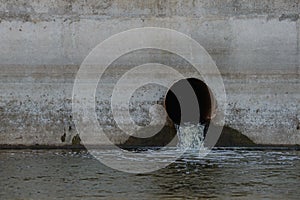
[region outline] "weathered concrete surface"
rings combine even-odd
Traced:
[[[299,85],[300,67],[300,5],[298,0],[291,1],[277,0],[270,1],[264,0],[229,1],[189,0],[176,1],[168,0],[134,1],[111,0],[99,1],[60,0],[52,1],[41,0],[27,1],[0,1],[0,70],[0,144],[35,144],[58,145],[72,144],[72,140],[77,134],[72,120],[71,105],[72,87],[75,76],[81,62],[96,45],[113,34],[133,28],[151,26],[171,28],[189,35],[201,44],[212,56],[222,74],[228,98],[228,107],[226,115],[226,124],[236,128],[255,142],[265,144],[300,144],[300,132],[299,128],[300,118],[299,108],[300,98]],[[114,123],[109,114],[109,99],[114,83],[129,68],[145,62],[157,62],[175,66],[186,74],[192,76],[194,72],[189,70],[186,63],[171,55],[157,51],[140,51],[123,57],[117,60],[103,79],[104,86],[97,91],[101,99],[96,106],[100,124],[106,125],[109,129],[114,129]],[[146,111],[150,104],[162,99],[167,89],[153,86],[149,88],[152,92],[142,98],[142,92],[136,94],[136,103],[141,105],[132,108],[133,117],[138,123],[143,124],[150,122]],[[117,136],[115,142],[124,141],[118,131],[114,131]],[[148,99],[148,103],[142,102]]]

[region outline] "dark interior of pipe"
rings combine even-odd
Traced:
[[[169,117],[174,123],[178,125],[182,122],[186,122],[206,124],[209,123],[212,117],[212,113],[214,104],[214,100],[208,87],[204,82],[198,79],[194,78],[184,79],[180,80],[172,85],[168,91],[165,97],[165,103],[164,101],[166,111]],[[181,102],[188,105],[192,105],[187,109],[191,109],[190,112],[194,112],[197,107],[199,110],[199,115],[196,121],[194,117],[193,119],[189,119],[189,117],[185,117],[185,119],[182,119],[182,114],[181,107],[179,101],[177,97],[181,97]],[[195,106],[195,101],[191,100],[196,96],[198,101]]]

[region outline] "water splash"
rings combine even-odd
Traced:
[[[203,150],[205,149],[204,144],[204,132],[205,126],[201,124],[183,123],[185,124],[179,125],[175,125],[175,127],[177,131],[178,138],[178,142],[177,147],[181,149],[196,150]]]

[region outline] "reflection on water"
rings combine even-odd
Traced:
[[[0,199],[94,199],[192,199],[196,197],[205,198],[252,199],[256,198],[273,199],[299,199],[300,191],[300,151],[249,151],[238,149],[236,150],[214,150],[206,157],[201,159],[197,156],[199,152],[190,151],[177,161],[166,168],[147,174],[128,174],[110,169],[100,163],[85,151],[75,152],[64,150],[29,150],[25,151],[11,150],[0,150]]]

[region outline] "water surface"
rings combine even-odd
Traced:
[[[0,199],[193,199],[197,198],[226,199],[299,199],[300,193],[300,151],[253,151],[237,149],[235,150],[215,150],[203,159],[198,158],[196,152],[191,151],[166,168],[147,174],[129,174],[111,169],[102,164],[85,151],[57,150],[0,150]]]

